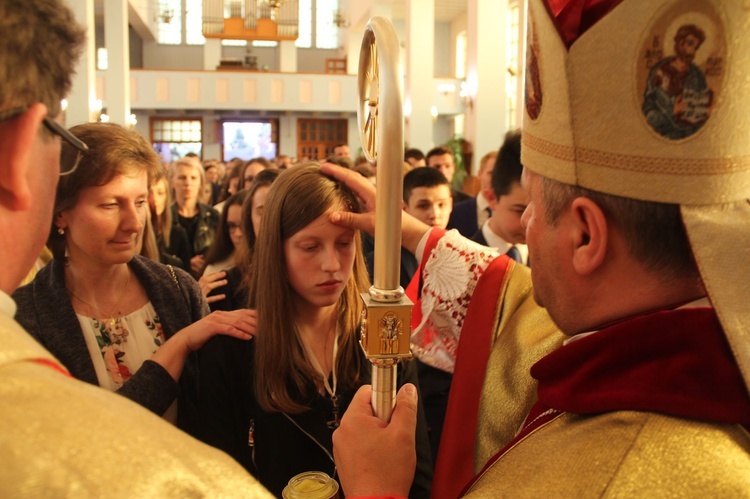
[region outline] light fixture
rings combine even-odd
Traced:
[[[127,119],[127,122],[130,127],[135,127],[136,124],[137,126],[137,118],[135,114],[130,114]]]
[[[342,11],[338,10],[333,13],[333,23],[336,27],[341,28],[349,28],[350,24]]]
[[[103,108],[99,116],[99,121],[103,123],[107,123],[110,121],[110,117],[107,113],[106,115],[106,108]]]
[[[437,121],[438,115],[439,115],[438,110],[436,105],[432,105],[430,110],[433,121]]]
[[[68,102],[66,99],[62,99],[61,102],[61,111],[66,111],[68,106]]]
[[[165,24],[170,24],[174,16],[174,9],[169,6],[169,4],[160,4],[159,10],[156,16],[158,22]]]

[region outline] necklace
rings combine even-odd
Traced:
[[[336,393],[337,389],[337,363],[338,341],[339,334],[337,327],[334,339],[332,358],[332,387],[328,380],[328,377],[321,367],[311,348],[302,336],[301,339],[307,355],[311,363],[315,369],[322,377],[325,390],[330,395],[332,403],[332,409],[334,420],[327,422],[327,426],[331,429],[337,429],[340,423],[340,410],[338,402],[338,397]]]
[[[110,323],[111,327],[115,327],[116,321],[115,315],[127,291],[132,273],[128,266],[128,276],[122,292],[117,302],[109,314],[102,314],[102,310],[96,306],[82,298],[73,292],[67,285],[66,288],[70,295],[91,308],[95,311],[102,317],[107,317],[106,321]]]

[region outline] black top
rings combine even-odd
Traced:
[[[194,256],[200,254],[205,254],[213,241],[219,220],[219,214],[213,207],[200,203],[197,205],[198,213],[195,217],[186,218],[179,215],[176,203],[171,206],[173,218],[173,225],[181,225],[185,230],[187,234],[191,252],[190,257],[186,263],[189,267],[189,260]]]
[[[197,214],[191,217],[185,217],[178,214],[177,219],[177,225],[182,227],[185,231],[188,238],[189,247],[192,248],[194,243],[194,239],[199,219],[199,215]]]
[[[219,310],[226,311],[232,311],[247,307],[248,300],[247,291],[242,282],[243,275],[236,266],[226,270],[226,276],[227,284],[217,288],[212,291],[208,296],[215,295],[224,294],[225,298],[209,304],[211,311],[215,311]]]
[[[170,230],[170,242],[169,246],[165,246],[163,235],[159,235],[157,240],[160,262],[164,264],[169,264],[184,269],[182,270],[190,271],[191,246],[185,228],[178,224],[173,224]]]
[[[211,339],[200,352],[200,372],[199,411],[201,433],[196,436],[207,443],[225,451],[256,477],[271,492],[279,497],[291,477],[306,471],[323,471],[338,480],[332,452],[332,431],[326,423],[333,419],[331,397],[318,395],[305,403],[311,409],[301,414],[272,413],[261,410],[254,396],[253,371],[254,341],[246,342],[223,336]],[[432,478],[432,465],[423,408],[420,401],[417,428],[417,469],[409,497],[429,497]],[[399,366],[399,387],[406,382],[417,384],[416,367],[412,361]],[[339,402],[342,416],[356,390],[343,391],[339,389]],[[362,384],[371,383],[370,364],[362,355]],[[254,446],[249,445],[250,426],[254,428],[253,434]]]

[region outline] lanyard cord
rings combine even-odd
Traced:
[[[339,335],[337,327],[334,339],[332,361],[332,375],[333,385],[332,387],[328,380],[328,376],[324,372],[312,350],[305,339],[301,337],[303,345],[312,365],[318,373],[322,375],[324,388],[334,401],[337,399],[336,393],[337,387],[337,365],[338,341]]]

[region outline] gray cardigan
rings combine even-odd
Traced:
[[[15,319],[38,341],[63,363],[75,378],[98,386],[94,367],[69,296],[65,287],[64,265],[56,260],[51,260],[37,275],[31,283],[19,289],[12,295],[18,306]],[[132,272],[146,291],[148,297],[160,319],[166,339],[206,315],[210,311],[198,285],[191,276],[181,269],[174,269],[179,285],[175,281],[167,266],[152,261],[136,255],[129,263]],[[129,398],[159,415],[163,414],[179,394],[178,426],[189,430],[195,413],[196,395],[197,362],[193,354],[186,364],[179,385],[164,368],[155,362],[147,360],[135,374],[117,392]]]

